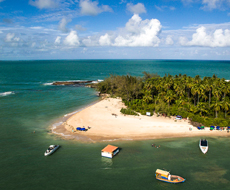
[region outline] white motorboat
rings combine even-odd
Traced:
[[[204,154],[207,153],[208,149],[208,141],[205,139],[200,139],[199,145],[200,149]]]
[[[47,156],[51,154],[57,150],[60,146],[58,145],[50,145],[48,149],[45,151],[44,156]]]

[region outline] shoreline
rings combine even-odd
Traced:
[[[73,112],[65,115],[62,120],[52,125],[51,132],[65,139],[70,140],[75,140],[83,142],[92,142],[117,141],[140,140],[146,140],[168,138],[191,137],[201,136],[202,137],[213,136],[217,137],[218,136],[226,137],[230,136],[230,135],[226,130],[222,131],[210,131],[208,126],[205,130],[199,130],[191,124],[186,120],[176,120],[176,121],[172,118],[160,116],[158,118],[156,115],[150,116],[141,115],[139,116],[123,115],[125,114],[120,113],[120,109],[126,107],[122,102],[120,98],[111,98],[105,97]],[[79,127],[84,127],[88,131],[77,131],[76,128]]]

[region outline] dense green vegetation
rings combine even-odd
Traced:
[[[128,108],[129,109],[123,108],[120,110],[121,113],[129,115],[138,115],[136,116],[140,115],[138,114],[134,111]]]
[[[134,77],[129,75],[121,76],[112,75],[96,86],[99,92],[121,97],[124,102],[128,107],[128,111],[121,111],[126,114],[138,112],[144,115],[148,112],[155,113],[165,114],[168,116],[180,115],[185,118],[188,117],[194,122],[198,122],[207,126],[214,125],[218,125],[222,127],[230,126],[230,119],[229,115],[230,107],[230,82],[226,82],[226,80],[218,78],[215,74],[211,77],[204,77],[203,79],[198,75],[193,78],[189,76],[180,74],[175,76],[167,75],[161,77],[156,74],[151,74],[144,72],[144,77]]]

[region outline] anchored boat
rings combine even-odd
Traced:
[[[119,148],[115,146],[111,145],[107,145],[104,149],[101,150],[101,156],[105,157],[112,158],[117,154],[119,153]]]
[[[175,175],[171,175],[170,172],[158,169],[156,171],[156,179],[158,179],[158,180],[170,183],[181,183],[185,181],[185,180],[187,180],[182,177]]]
[[[200,139],[199,144],[200,149],[204,154],[207,153],[208,149],[208,141],[205,139]]]
[[[48,149],[45,151],[44,156],[47,156],[51,154],[57,150],[60,146],[58,145],[50,145]]]

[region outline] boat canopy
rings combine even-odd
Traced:
[[[107,145],[104,149],[100,150],[103,152],[107,152],[111,153],[118,149],[118,147],[111,145]]]
[[[164,177],[168,178],[168,176],[170,173],[166,171],[158,169],[156,170],[156,174],[159,174]]]

